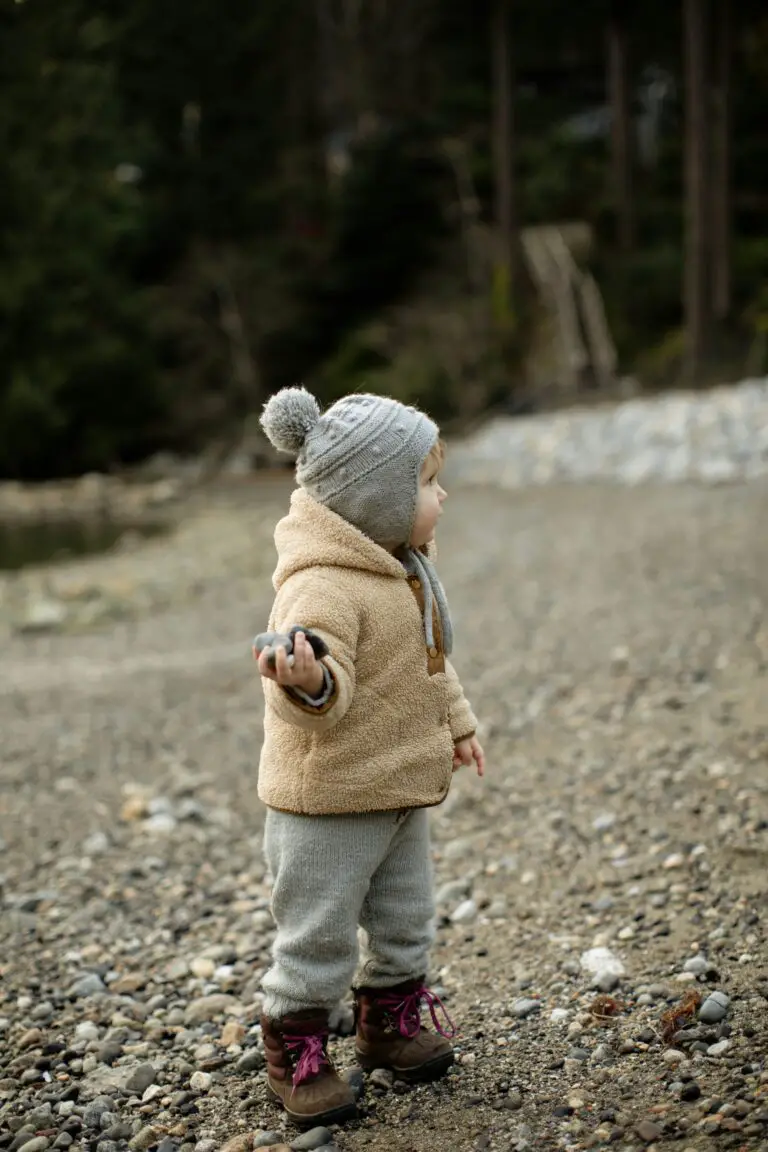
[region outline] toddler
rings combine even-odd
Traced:
[[[302,1125],[330,1124],[355,1117],[355,1100],[350,1086],[337,1074],[327,1054],[329,1014],[354,983],[357,1058],[364,1069],[390,1068],[399,1079],[422,1082],[442,1075],[454,1061],[448,1034],[438,1021],[439,1000],[425,986],[435,916],[427,810],[445,800],[455,768],[474,765],[482,777],[485,757],[475,734],[477,724],[449,658],[453,637],[447,601],[433,564],[434,534],[446,495],[439,482],[443,451],[436,425],[423,413],[388,398],[354,393],[324,411],[304,388],[288,388],[274,395],[263,411],[262,426],[276,448],[297,454],[296,483],[288,515],[276,525],[276,596],[268,627],[276,633],[294,632],[292,650],[261,641],[255,651],[266,697],[264,741],[259,770],[259,795],[266,806],[265,853],[273,881],[272,908],[277,928],[272,965],[264,979],[263,1031],[270,1089],[294,1121]],[[421,1025],[421,1006],[428,1007],[435,1031]],[[363,956],[358,956],[358,928],[362,928]]]

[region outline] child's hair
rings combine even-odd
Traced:
[[[421,471],[422,475],[432,466],[439,472],[443,466],[445,461],[446,449],[445,442],[441,439],[437,439],[424,460]]]

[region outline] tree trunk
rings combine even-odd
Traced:
[[[686,366],[689,383],[695,384],[699,382],[706,357],[710,323],[709,292],[710,257],[708,195],[708,113],[706,0],[684,0],[684,53],[686,98],[685,121],[685,187],[686,217],[684,295],[687,347]]]
[[[514,153],[513,78],[510,33],[510,0],[494,0],[491,23],[492,51],[493,106],[494,112],[493,141],[495,187],[495,217],[499,235],[501,267],[506,277],[510,298],[515,298],[519,272],[518,249],[518,228],[515,191],[514,166]]]
[[[716,0],[716,39],[714,53],[714,104],[712,124],[712,305],[715,318],[722,322],[729,315],[731,304],[731,216],[730,129],[731,16],[729,10],[729,0]]]
[[[627,44],[626,9],[627,0],[612,3],[608,27],[608,79],[609,101],[611,110],[613,194],[617,225],[617,238],[620,249],[625,253],[631,250],[634,244],[634,230],[635,218],[632,185],[632,133],[629,88],[629,68]]]

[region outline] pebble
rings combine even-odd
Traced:
[[[123,1053],[123,1046],[117,1043],[107,1042],[98,1046],[96,1052],[96,1056],[99,1062],[111,1066],[119,1060]]]
[[[440,908],[450,905],[467,897],[471,884],[469,880],[465,879],[459,879],[446,882],[439,887],[435,894],[435,904]]]
[[[107,992],[107,988],[99,976],[94,973],[90,973],[83,976],[72,985],[67,994],[70,999],[84,999],[96,995]]]
[[[229,1021],[222,1030],[220,1041],[223,1047],[228,1047],[242,1043],[246,1035],[246,1030],[238,1021]]]
[[[265,1064],[265,1059],[264,1055],[260,1050],[253,1048],[246,1052],[237,1059],[236,1067],[239,1072],[252,1072],[261,1069]]]
[[[206,1092],[210,1089],[212,1082],[212,1074],[202,1071],[196,1071],[190,1078],[190,1086],[194,1091]]]
[[[360,1100],[363,1097],[365,1089],[365,1076],[362,1068],[356,1065],[352,1065],[341,1072],[342,1078],[348,1083],[352,1090],[356,1100]]]
[[[478,909],[477,905],[473,899],[469,898],[461,902],[451,915],[451,921],[456,924],[460,924],[471,923],[477,917]]]
[[[215,1020],[219,1016],[236,1012],[241,1008],[233,995],[222,993],[213,993],[193,1000],[186,1008],[184,1018],[186,1025],[197,1025]]]
[[[310,1152],[315,1149],[331,1144],[333,1140],[333,1135],[328,1128],[322,1127],[315,1127],[304,1133],[292,1141],[290,1146],[293,1152]]]
[[[22,1050],[40,1045],[43,1039],[43,1032],[38,1028],[33,1028],[26,1031],[19,1040],[19,1048]]]
[[[660,1139],[663,1135],[663,1129],[657,1124],[651,1121],[644,1120],[635,1125],[635,1130],[639,1138],[646,1143],[652,1143]]]
[[[707,1052],[708,1055],[714,1057],[721,1057],[731,1046],[731,1041],[726,1038],[708,1047]]]
[[[602,992],[611,992],[617,987],[625,973],[625,967],[620,958],[607,948],[602,946],[598,946],[583,952],[580,958],[582,968],[592,977],[592,986]]]
[[[215,963],[212,959],[205,957],[195,957],[189,964],[189,970],[195,976],[201,979],[208,979],[212,978],[216,969]]]
[[[387,1091],[392,1089],[394,1082],[394,1074],[388,1069],[382,1068],[378,1068],[373,1070],[370,1076],[369,1081],[372,1085]]]
[[[253,1139],[252,1148],[256,1149],[267,1148],[271,1147],[280,1143],[281,1138],[279,1134],[273,1131],[265,1130],[254,1132]]]
[[[136,1095],[140,1096],[155,1082],[156,1074],[155,1068],[151,1064],[147,1063],[141,1065],[133,1071],[126,1081],[125,1086],[126,1090]]]
[[[532,1015],[541,1011],[541,1002],[533,999],[524,998],[516,1001],[512,1004],[510,1011],[511,1015],[518,1019],[525,1019]]]
[[[696,976],[704,974],[710,966],[706,958],[701,955],[697,955],[686,960],[683,967],[686,973],[691,973]]]
[[[724,992],[716,991],[710,994],[701,1006],[699,1010],[699,1018],[702,1022],[712,1024],[721,1022],[726,1017],[730,1003],[730,998]]]
[[[109,1113],[114,1103],[111,1098],[107,1096],[97,1096],[87,1105],[83,1113],[83,1123],[88,1128],[100,1128],[102,1114]]]
[[[100,1036],[100,1032],[98,1027],[91,1019],[78,1023],[75,1029],[75,1039],[89,1042],[98,1040]]]

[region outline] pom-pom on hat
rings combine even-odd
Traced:
[[[440,434],[434,422],[422,412],[389,398],[366,394],[352,394],[335,403],[323,413],[316,399],[304,387],[291,387],[277,393],[266,403],[260,422],[271,443],[280,451],[296,454],[296,481],[312,496],[380,544],[389,547],[408,543],[414,525],[421,467]]]

